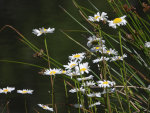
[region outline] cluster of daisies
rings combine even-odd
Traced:
[[[119,56],[117,51],[116,50],[111,48],[107,49],[107,47],[105,45],[105,40],[102,40],[102,38],[98,38],[95,36],[90,36],[88,39],[87,45],[91,50],[91,51],[96,53],[100,55],[98,56],[102,56],[101,57],[97,57],[94,61],[93,59],[93,63],[97,63],[103,61],[103,60],[108,61],[110,62],[120,60],[124,60],[122,59],[128,56],[125,54],[124,54],[121,56]]]
[[[124,25],[128,24],[127,23],[127,21],[125,19],[126,16],[125,15],[121,17],[117,18],[115,18],[115,19],[110,21],[109,19],[108,21],[108,18],[107,13],[103,12],[100,14],[100,12],[96,12],[98,13],[93,15],[95,16],[89,16],[88,20],[94,22],[100,22],[101,21],[108,22],[110,27],[115,28],[116,30],[117,26]]]
[[[5,93],[6,94],[11,92],[15,90],[15,87],[8,87],[0,89],[0,93]],[[22,90],[17,90],[17,93],[26,94],[32,94],[33,90],[28,89],[24,89]]]

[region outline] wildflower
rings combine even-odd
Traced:
[[[88,86],[86,87],[91,86],[95,86],[95,82],[93,81],[86,81],[86,82],[81,85],[84,86]]]
[[[115,20],[107,21],[109,22],[109,26],[113,28],[116,28],[116,26],[125,25],[126,25],[127,21],[125,19],[126,16],[124,14],[124,16],[117,18],[113,19]]]
[[[102,104],[98,101],[99,102],[97,102],[93,104],[89,105],[89,107],[93,107],[94,106]]]
[[[146,42],[145,45],[145,47],[150,48],[150,42]]]
[[[93,75],[89,75],[91,76],[81,78],[77,78],[78,81],[90,80],[93,79],[94,76]]]
[[[117,51],[115,51],[115,50],[110,48],[109,50],[104,49],[102,52],[109,55],[111,54],[114,55],[118,55]]]
[[[85,92],[85,88],[84,90],[81,86],[81,88],[74,88],[68,91],[72,93],[79,92],[79,91],[83,93]]]
[[[61,74],[61,70],[59,69],[54,69],[56,68],[52,69],[49,69],[45,70],[44,75],[52,75]]]
[[[97,82],[99,87],[104,87],[102,88],[111,87],[115,85],[115,82],[108,81],[104,80],[105,81],[99,81]]]
[[[102,11],[101,16],[99,12],[96,12],[98,13],[93,16],[95,17],[89,16],[88,20],[93,22],[97,21],[97,22],[101,21],[99,20],[106,21],[108,17],[107,14],[108,13],[103,12]]]
[[[32,94],[33,90],[25,89],[21,90],[17,90],[17,93],[26,94]]]
[[[67,64],[69,65],[62,65],[67,69],[71,69],[78,65],[76,61],[69,61],[71,62]]]
[[[91,51],[94,52],[98,52],[103,53],[104,50],[106,50],[106,46],[104,45],[100,46],[98,46],[91,48]]]
[[[33,29],[33,32],[32,33],[38,36],[42,35],[44,32],[44,34],[49,33],[53,33],[55,29],[56,28],[50,28],[50,27],[47,29],[46,29],[44,27],[37,29]]]
[[[39,104],[37,105],[39,106],[46,110],[53,111],[53,108],[48,107],[47,105]]]
[[[73,55],[68,57],[72,60],[81,61],[85,58],[85,53],[75,53],[77,54],[71,54]]]
[[[102,40],[102,38],[97,38],[97,37],[93,35],[92,37],[91,35],[88,39],[87,46],[89,47],[94,46],[98,46],[103,47],[105,43],[105,40]]]
[[[77,65],[75,68],[76,72],[80,74],[78,75],[83,74],[85,73],[83,72],[89,73],[89,67],[87,61],[86,63],[80,64],[79,63],[79,68]]]
[[[73,75],[74,76],[76,76],[81,75],[75,71],[67,70],[66,75],[70,76],[72,80]]]
[[[66,74],[68,72],[65,70],[61,70],[61,74]]]
[[[122,60],[128,56],[125,54],[122,55],[124,56],[117,56],[111,57],[110,63],[111,61]]]
[[[93,60],[93,63],[97,63],[103,61],[103,60],[107,61],[111,58],[105,57],[102,56],[101,58],[96,58],[98,59]]]
[[[97,93],[92,93],[86,95],[89,97],[101,97],[101,93],[99,92]]]
[[[0,89],[0,93],[3,93],[8,94],[6,93],[11,92],[16,89],[13,87],[8,87],[6,88]]]

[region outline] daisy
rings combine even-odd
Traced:
[[[98,101],[99,102],[97,102],[93,104],[89,105],[89,107],[93,107],[94,106],[102,104]]]
[[[66,75],[71,77],[72,80],[72,77],[80,75],[80,74],[75,71],[67,70]]]
[[[87,87],[91,86],[95,86],[95,82],[93,81],[87,81],[80,86],[87,86]]]
[[[102,88],[111,87],[115,85],[115,82],[108,81],[104,80],[105,81],[99,81],[97,82],[99,87],[104,87]]]
[[[104,49],[102,52],[109,55],[118,55],[117,51],[115,51],[115,50],[110,48],[109,50]]]
[[[150,48],[150,42],[146,42],[145,45],[145,47]]]
[[[48,107],[47,105],[39,104],[37,105],[39,106],[46,110],[53,111],[53,108]]]
[[[96,58],[98,59],[93,60],[93,63],[97,63],[103,61],[103,60],[107,61],[111,58],[105,57],[102,56],[101,58]]]
[[[17,93],[26,94],[32,94],[33,90],[25,89],[21,90],[17,90]]]
[[[92,37],[91,35],[88,39],[87,46],[89,47],[94,46],[98,46],[103,47],[105,43],[105,40],[102,40],[102,38],[97,38],[94,34]]]
[[[122,55],[124,56],[117,56],[111,57],[110,63],[112,61],[122,60],[128,56],[125,54]]]
[[[95,17],[89,16],[88,20],[93,22],[97,21],[97,22],[101,21],[99,20],[106,21],[108,17],[107,14],[108,13],[103,12],[102,11],[101,16],[99,12],[96,12],[98,13],[93,16]]]
[[[99,92],[97,93],[92,93],[86,95],[89,97],[101,97],[101,93]]]
[[[124,14],[124,16],[117,18],[113,19],[115,20],[107,21],[109,22],[109,26],[116,29],[116,27],[122,25],[126,25],[127,21],[125,19],[126,16]]]
[[[54,69],[56,68],[52,69],[49,69],[45,70],[44,75],[52,75],[61,74],[61,70],[59,69]]]
[[[67,69],[71,69],[78,65],[76,61],[71,61],[67,64],[69,65],[62,65]]]
[[[13,87],[9,87],[1,89],[0,88],[0,93],[3,93],[8,94],[6,93],[11,92],[15,90],[15,88]]]
[[[72,60],[81,61],[85,58],[85,53],[75,53],[77,54],[71,54],[73,55],[68,57]]]
[[[37,29],[33,29],[33,32],[32,33],[38,36],[42,35],[44,32],[44,34],[49,33],[53,33],[55,29],[56,28],[50,28],[50,27],[47,29],[46,29],[44,27]]]
[[[80,65],[75,67],[76,72],[80,74],[89,73],[89,69],[90,71],[87,61],[86,63],[80,64],[78,64]]]
[[[77,78],[78,81],[90,80],[93,79],[94,76],[93,75],[89,75],[91,76],[81,78]]]
[[[98,46],[91,48],[91,51],[94,52],[101,52],[102,53],[105,49],[106,51],[106,46],[104,45],[100,46]]]
[[[79,92],[85,93],[85,88],[84,90],[81,86],[81,88],[74,88],[68,91],[72,93],[78,92],[81,91]]]

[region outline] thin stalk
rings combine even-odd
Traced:
[[[129,109],[129,113],[131,113],[131,110],[130,110],[130,101],[129,102],[128,89],[127,89],[127,77],[126,77],[125,63],[123,59],[123,69],[124,69],[124,77],[123,77],[123,73],[122,73],[123,83],[125,87],[126,97],[128,102],[128,109]],[[120,49],[121,48],[121,53],[123,57],[123,49],[122,49],[121,34],[119,30]],[[122,71],[121,72],[122,72]]]

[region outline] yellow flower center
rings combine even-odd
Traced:
[[[72,56],[75,58],[78,58],[82,55],[77,54],[77,55]]]
[[[50,74],[51,75],[56,73],[56,71],[51,71]]]
[[[46,31],[48,30],[44,28],[44,31]]]
[[[104,81],[106,82],[103,82],[103,84],[108,84],[108,81]]]
[[[64,74],[67,72],[64,70],[61,72]]]
[[[97,47],[94,49],[99,49],[101,47]]]
[[[8,92],[8,89],[5,89],[2,91],[7,92]]]
[[[22,91],[22,93],[27,93],[27,91]]]
[[[112,22],[116,24],[121,22],[123,20],[120,18],[116,18],[113,20],[114,21]]]
[[[87,69],[86,68],[82,68],[82,69],[79,70],[81,71],[86,71]]]
[[[118,59],[121,59],[120,55],[119,57],[118,55]]]
[[[47,106],[43,106],[42,105],[43,109],[47,109]]]
[[[100,17],[101,16],[95,16],[94,18],[96,19]]]
[[[110,51],[105,51],[108,53],[110,53]]]
[[[75,64],[71,64],[70,66],[71,68],[77,65]]]

